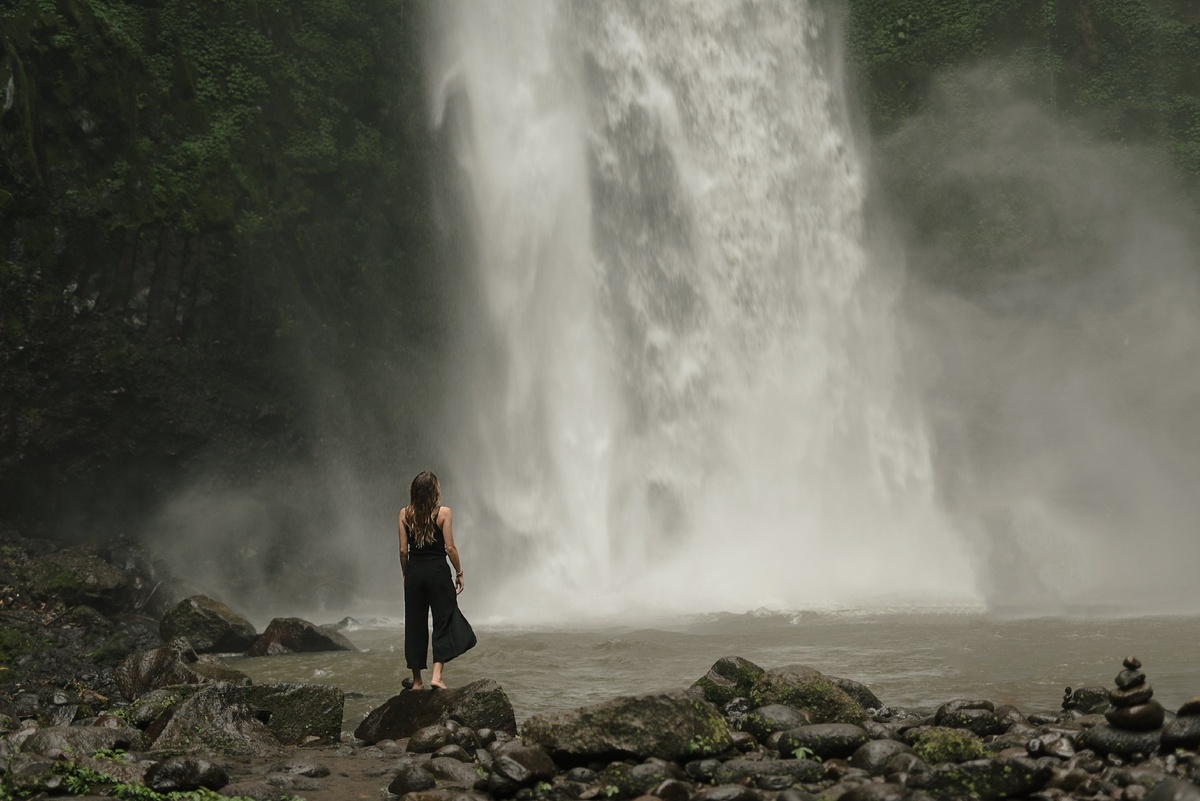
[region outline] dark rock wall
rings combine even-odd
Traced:
[[[420,66],[422,3],[408,0],[223,4],[16,0],[0,10],[0,427],[0,521],[31,533],[90,537],[107,528],[127,531],[181,484],[207,474],[241,485],[285,465],[323,458],[313,443],[330,420],[358,420],[334,432],[384,450],[408,433],[366,423],[385,401],[363,376],[412,370],[415,352],[436,352],[439,305],[428,194],[436,157]],[[417,419],[427,400],[411,401]]]

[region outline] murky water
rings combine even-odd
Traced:
[[[1139,656],[1159,700],[1170,710],[1200,692],[1200,618],[1150,618],[1105,621],[1049,619],[1006,621],[971,613],[803,613],[793,614],[713,615],[642,628],[630,626],[567,630],[477,627],[480,646],[449,665],[446,676],[452,687],[487,676],[498,681],[509,695],[519,720],[547,711],[568,709],[622,695],[686,688],[722,656],[739,655],[766,667],[803,662],[827,673],[865,682],[886,704],[929,707],[956,697],[988,698],[996,703],[1012,703],[1027,712],[1057,709],[1065,686],[1110,685],[1125,655]],[[364,651],[228,660],[257,681],[297,681],[334,684],[348,693],[345,726],[351,731],[369,710],[397,692],[403,676],[402,629],[382,620],[345,632]]]

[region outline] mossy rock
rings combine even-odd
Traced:
[[[601,773],[598,780],[599,784],[605,788],[616,787],[616,795],[623,798],[635,798],[649,794],[652,789],[663,782],[675,777],[667,763],[653,760],[637,765],[620,762],[610,763]]]
[[[559,765],[579,765],[601,761],[630,758],[645,759],[651,757],[677,761],[698,759],[723,753],[732,746],[732,737],[726,721],[712,705],[691,695],[663,694],[621,698],[575,710],[531,717],[522,727],[521,734],[525,742],[543,747]]]
[[[329,744],[339,742],[344,710],[344,693],[336,687],[328,685],[289,683],[251,685],[242,689],[243,696],[257,718],[265,721],[272,734],[284,745]]]
[[[252,646],[257,636],[254,626],[223,603],[204,595],[193,595],[181,601],[164,615],[160,625],[160,635],[165,643],[181,636],[187,639],[197,653],[221,653],[244,652]]]
[[[22,568],[21,573],[27,593],[33,598],[43,600],[58,598],[68,605],[86,604],[104,612],[117,612],[123,610],[129,599],[129,579],[124,573],[97,556],[78,551],[64,551],[35,558]]]
[[[13,627],[0,628],[0,665],[10,669],[26,656],[35,656],[50,645],[47,641]],[[12,670],[0,671],[0,682],[4,673],[8,673]]]
[[[934,727],[922,732],[913,744],[913,750],[922,760],[930,764],[938,764],[950,762],[963,762],[983,758],[984,752],[980,739],[969,730]]]
[[[157,722],[165,724],[164,715],[168,715],[171,709],[177,704],[193,695],[201,688],[198,684],[184,684],[154,689],[140,696],[127,707],[122,708],[117,714],[132,725],[145,730]]]
[[[831,679],[813,668],[802,665],[789,665],[765,671],[754,684],[749,696],[756,705],[782,704],[809,710],[815,723],[859,723],[867,717],[864,708]]]
[[[1050,769],[1026,758],[1008,759],[981,759],[955,764],[944,764],[917,778],[915,783],[936,799],[958,800],[963,799],[978,799],[983,800],[1013,798],[1023,798],[1043,787],[1050,776]]]
[[[749,697],[754,684],[765,672],[763,668],[740,657],[728,656],[720,659],[710,669],[707,674],[696,681],[688,691],[692,694],[697,695],[720,707],[737,697]]]

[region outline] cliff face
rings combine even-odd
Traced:
[[[431,286],[427,188],[431,148],[420,68],[418,4],[399,0],[311,0],[239,3],[19,0],[0,11],[0,396],[0,507],[9,522],[48,524],[79,512],[95,526],[108,508],[115,518],[147,509],[180,478],[212,464],[246,475],[305,454],[315,409],[307,371],[324,367],[347,380],[382,348],[424,337],[436,322],[419,306],[406,310],[381,298]]]
[[[422,437],[417,429],[438,399],[415,381],[402,398],[382,391],[436,360],[445,327],[440,314],[453,290],[438,259],[447,247],[466,247],[435,213],[442,148],[429,127],[420,51],[429,8],[419,0],[270,0],[200,3],[190,0],[14,0],[0,10],[0,504],[0,524],[62,532],[64,521],[125,524],[190,476],[219,471],[233,483],[282,465],[322,458],[310,432],[321,429],[382,461]],[[1022,95],[1058,119],[1084,121],[1110,141],[1156,148],[1194,190],[1200,167],[1200,13],[1186,0],[851,0],[846,21],[850,67],[871,132],[885,139],[925,109],[940,75],[967,64],[1000,65]],[[881,170],[883,190],[898,194],[921,188],[922,167]],[[401,431],[371,422],[376,412],[400,405],[412,427]],[[933,226],[945,209],[932,202],[912,227]]]

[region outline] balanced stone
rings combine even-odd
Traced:
[[[1141,660],[1133,656],[1127,656],[1122,663],[1124,667],[1130,670],[1139,670],[1142,666]]]
[[[1130,731],[1150,731],[1161,727],[1166,713],[1158,701],[1151,700],[1145,703],[1132,706],[1116,707],[1105,713],[1105,718],[1114,726]]]
[[[1150,701],[1153,695],[1153,689],[1148,683],[1140,686],[1127,689],[1120,689],[1110,690],[1108,694],[1109,700],[1114,707],[1126,707],[1144,704]]]
[[[1144,673],[1140,671],[1126,669],[1117,675],[1115,682],[1118,688],[1123,690],[1139,686],[1145,683],[1146,678]]]

